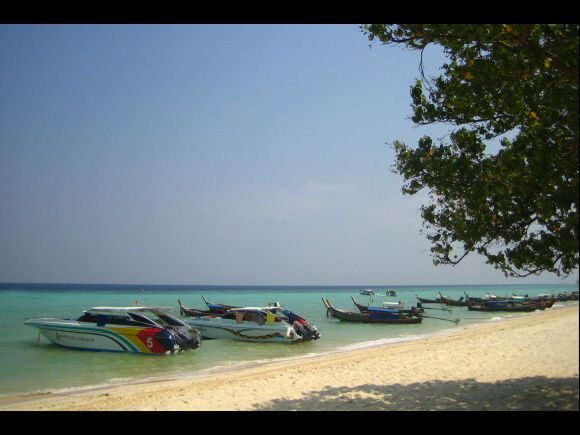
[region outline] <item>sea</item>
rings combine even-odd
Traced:
[[[493,322],[500,322],[514,316],[542,315],[542,312],[509,314],[469,312],[467,308],[424,304],[426,317],[421,324],[405,325],[367,324],[343,322],[328,316],[322,298],[328,299],[334,307],[355,312],[352,296],[360,303],[382,306],[382,302],[401,302],[408,308],[417,305],[417,296],[433,299],[441,294],[454,299],[466,296],[483,297],[488,294],[501,296],[569,293],[578,289],[578,284],[479,286],[233,286],[44,284],[0,284],[0,397],[17,395],[50,393],[71,394],[79,390],[151,381],[189,378],[282,360],[301,360],[307,370],[310,357],[425,338]],[[172,306],[174,316],[180,317],[178,298],[185,306],[206,309],[202,294],[208,301],[239,306],[267,306],[269,302],[277,302],[315,325],[321,334],[320,340],[294,344],[241,342],[232,340],[204,340],[201,347],[178,354],[156,355],[88,351],[69,349],[51,343],[38,333],[37,329],[23,324],[25,320],[36,317],[56,317],[75,318],[93,306],[129,306],[135,304],[154,306]],[[578,302],[556,302],[552,310]],[[372,297],[359,295],[360,290],[371,290],[376,294]],[[377,376],[385,375],[378,366]],[[388,296],[390,290],[394,290],[397,296]]]

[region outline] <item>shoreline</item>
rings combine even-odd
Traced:
[[[464,327],[458,331],[421,339],[294,360],[279,361],[187,378],[146,382],[52,394],[25,394],[0,398],[0,411],[59,410],[324,410],[579,410],[579,305],[575,304],[481,325]]]

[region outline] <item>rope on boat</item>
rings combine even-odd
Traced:
[[[458,324],[460,320],[459,318],[455,319],[446,319],[437,317],[421,315],[418,317],[430,318],[435,319],[448,321],[452,322],[456,325]]]

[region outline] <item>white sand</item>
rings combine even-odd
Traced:
[[[579,305],[575,304],[537,312],[510,320],[468,328],[462,328],[453,334],[334,355],[276,363],[188,379],[131,385],[61,394],[18,396],[0,400],[0,410],[538,410],[579,410]]]

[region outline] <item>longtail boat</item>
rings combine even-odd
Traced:
[[[491,312],[530,312],[535,311],[538,309],[542,309],[546,307],[543,302],[540,302],[528,304],[519,304],[503,300],[505,301],[489,301],[481,305],[476,305],[468,306],[468,311]]]
[[[418,317],[411,315],[403,315],[393,310],[390,310],[375,308],[365,313],[352,312],[341,310],[333,307],[328,299],[322,298],[323,302],[327,309],[327,314],[342,321],[348,321],[366,323],[397,324],[417,324],[422,322],[422,317]]]
[[[416,294],[417,299],[422,303],[433,304],[442,304],[444,303],[440,298],[434,299],[421,298]]]
[[[203,310],[189,307],[185,307],[182,303],[180,299],[178,299],[178,302],[180,307],[180,311],[181,315],[186,316],[193,317],[216,316],[216,313],[208,310]]]
[[[578,300],[578,294],[576,291],[576,296],[575,294],[576,299],[574,299],[574,291],[572,294],[568,294],[567,292],[563,293],[559,293],[557,296],[557,299],[561,302],[566,302],[570,300]]]
[[[546,299],[540,300],[540,305],[539,309],[542,310],[547,309],[545,308],[550,308],[559,300],[553,296],[549,299],[545,300]]]
[[[201,295],[208,309],[204,310],[184,306],[179,298],[178,302],[180,306],[180,311],[182,315],[192,317],[197,317],[220,316],[231,310],[241,308],[237,306],[215,303],[207,301],[203,295]]]
[[[240,308],[242,307],[230,305],[227,304],[215,303],[207,301],[203,295],[202,296],[202,297],[205,303],[208,308],[208,310],[214,314],[224,314],[229,311],[232,310]]]
[[[442,300],[444,304],[451,306],[455,306],[462,307],[469,306],[474,304],[475,303],[468,298],[464,300],[462,296],[459,300],[455,300],[447,297],[440,294]]]
[[[383,307],[375,307],[378,309],[385,309],[398,310],[400,314],[409,315],[415,315],[419,312],[423,312],[422,309],[415,308],[406,310],[401,307],[403,307],[401,303],[396,304],[394,303],[385,303]],[[366,313],[374,308],[374,307],[369,306],[358,303],[352,295],[351,297],[356,308],[362,313]]]

